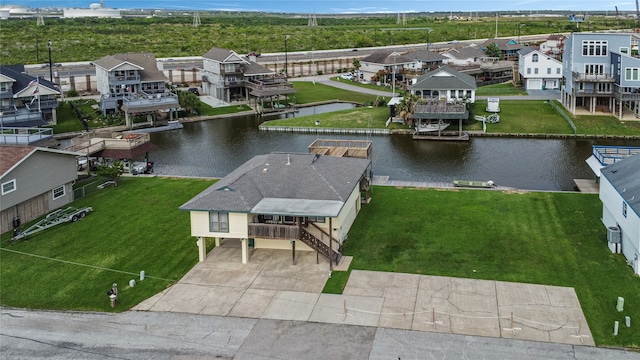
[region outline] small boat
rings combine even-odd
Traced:
[[[460,180],[454,180],[453,182],[456,187],[461,187],[482,188],[491,188],[495,186],[495,184],[492,180],[486,181],[482,181]]]
[[[451,123],[439,122],[431,122],[433,123],[422,124],[418,124],[416,127],[416,131],[417,133],[428,132],[432,132],[441,131],[447,128],[450,124]]]

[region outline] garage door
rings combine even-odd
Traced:
[[[541,90],[542,88],[542,80],[540,79],[529,79],[527,82],[527,90]]]

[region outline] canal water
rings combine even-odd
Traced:
[[[611,141],[564,139],[531,139],[483,137],[472,138],[469,142],[446,142],[414,140],[408,135],[320,135],[323,139],[370,139],[373,145],[373,175],[384,175],[393,180],[436,182],[450,182],[456,179],[479,180],[493,180],[497,185],[534,190],[573,190],[575,178],[595,178],[585,161],[590,156],[592,145],[623,145],[640,146],[640,141]],[[184,124],[184,129],[150,134],[152,142],[159,147],[149,155],[154,162],[156,174],[204,177],[223,177],[238,166],[254,156],[271,152],[308,152],[308,147],[319,135],[312,134],[266,132],[258,130],[260,120],[253,115],[229,119],[219,119]]]

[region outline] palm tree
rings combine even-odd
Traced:
[[[185,110],[188,114],[197,113],[199,108],[200,104],[199,98],[194,94],[188,91],[178,91],[178,98],[180,106]]]
[[[409,123],[409,121],[413,119],[413,114],[415,106],[418,101],[418,96],[410,93],[406,93],[402,100],[397,107],[397,113],[400,118],[402,118],[405,125]]]

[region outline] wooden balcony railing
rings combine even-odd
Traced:
[[[275,239],[287,239],[291,240],[296,239],[300,239],[300,233],[299,229],[297,225],[272,224],[258,223],[250,223],[248,226],[248,236],[253,237]]]

